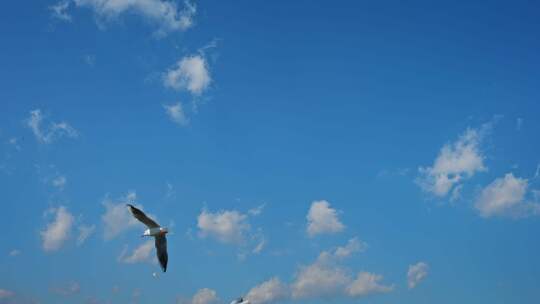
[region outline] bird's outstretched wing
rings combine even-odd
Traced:
[[[143,212],[139,209],[130,204],[126,204],[130,209],[130,210],[134,217],[144,224],[149,228],[156,228],[160,227],[160,225],[150,218]]]
[[[164,234],[161,234],[155,237],[155,245],[158,259],[160,264],[163,271],[164,272],[166,272],[168,260],[167,245],[167,240]]]

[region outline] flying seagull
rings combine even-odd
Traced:
[[[246,299],[245,299],[242,297],[239,298],[231,302],[231,304],[250,304],[250,302]]]
[[[167,264],[168,260],[167,247],[167,243],[166,234],[168,233],[168,229],[160,226],[160,225],[150,218],[143,212],[139,209],[130,204],[127,204],[133,216],[148,227],[144,232],[143,236],[153,236],[155,239],[155,245],[157,253],[157,257],[161,266],[163,272],[166,272]]]

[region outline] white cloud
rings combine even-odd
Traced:
[[[114,202],[107,197],[102,203],[106,209],[105,213],[102,216],[102,220],[104,224],[104,238],[108,240],[113,238],[126,231],[139,225],[139,223],[130,213],[126,206],[127,203],[134,204],[136,197],[136,193],[133,191],[127,194],[125,198],[121,198],[119,202]]]
[[[355,253],[366,249],[367,245],[356,238],[353,238],[348,241],[347,245],[338,247],[333,251],[325,251],[321,252],[317,259],[313,264],[301,267],[291,285],[291,295],[293,299],[303,299],[328,298],[341,296],[352,297],[358,297],[376,293],[385,293],[393,290],[393,286],[387,286],[380,283],[383,278],[383,276],[367,272],[359,272],[356,278],[352,278],[350,270],[341,266],[343,259],[348,257]]]
[[[87,304],[98,304],[105,303],[103,302],[102,302],[97,298],[93,296],[91,296],[87,298],[84,303]],[[110,303],[111,302],[104,302],[106,303]]]
[[[454,202],[460,199],[461,199],[461,195],[463,187],[463,184],[459,184],[452,190],[450,198],[450,202]]]
[[[183,30],[187,30],[188,29],[194,25],[194,21],[193,19],[195,15],[197,10],[196,5],[192,2],[185,0],[184,3],[184,8],[180,14],[179,15],[179,25],[178,27]]]
[[[20,255],[21,251],[20,253],[20,250],[16,249],[14,249],[9,252],[9,256],[14,257]]]
[[[165,197],[169,199],[172,198],[174,198],[176,196],[176,192],[174,187],[171,183],[167,182],[166,184],[167,188],[167,191]]]
[[[322,251],[317,258],[312,264],[300,267],[294,276],[293,282],[290,285],[284,284],[277,278],[273,278],[251,289],[248,293],[246,297],[252,304],[259,304],[276,302],[282,300],[304,300],[329,299],[337,297],[358,297],[376,293],[386,293],[392,291],[394,287],[381,284],[383,277],[380,275],[367,272],[360,272],[355,279],[348,268],[342,266],[343,259],[350,256],[354,253],[365,249],[367,245],[356,238],[353,238],[348,241],[347,245],[338,247],[332,251]]]
[[[59,189],[59,190],[63,190],[67,182],[67,178],[65,176],[61,175],[56,177],[51,181],[51,182],[53,186]]]
[[[384,278],[380,275],[367,272],[361,272],[357,274],[357,278],[348,285],[346,289],[347,294],[352,297],[359,297],[377,293],[387,293],[392,291],[394,287],[392,286],[383,285],[379,282]]]
[[[453,143],[444,145],[435,160],[433,166],[425,168],[421,166],[419,169],[420,175],[417,182],[421,188],[425,191],[440,197],[446,196],[451,191],[453,187],[461,183],[464,179],[472,177],[475,173],[487,170],[484,164],[484,157],[480,150],[480,145],[483,134],[491,125],[486,123],[481,129],[468,129]]]
[[[21,149],[21,146],[19,145],[18,140],[16,137],[13,137],[8,140],[8,143],[18,151],[22,150]]]
[[[131,295],[132,299],[132,302],[137,303],[139,303],[139,298],[141,297],[142,293],[143,292],[139,289],[134,289]]]
[[[357,238],[356,237],[351,239],[350,239],[346,245],[345,246],[341,246],[336,249],[333,255],[339,258],[346,258],[357,252],[361,252],[368,248],[366,243],[361,241]]]
[[[54,220],[48,224],[46,228],[40,232],[42,240],[42,246],[45,251],[54,251],[60,249],[66,240],[69,238],[74,220],[75,220],[72,214],[71,215],[63,205],[58,208],[49,210],[48,214],[49,213],[55,214]]]
[[[248,212],[249,215],[252,216],[256,216],[260,215],[265,207],[266,204],[262,204],[254,208],[250,209]]]
[[[298,273],[296,274],[295,279],[291,286],[293,299],[298,299],[324,297],[335,296],[343,293],[346,286],[350,283],[351,279],[348,273],[345,269],[334,263],[328,258],[327,253],[323,252],[313,264],[301,267]]]
[[[400,177],[407,176],[411,170],[409,169],[411,168],[397,168],[395,169],[390,169],[392,170],[386,169],[384,169],[378,172],[377,176],[378,178],[387,177],[399,176]]]
[[[425,262],[419,262],[417,263],[409,266],[408,272],[407,275],[407,280],[409,289],[413,289],[414,288],[428,275],[429,267]]]
[[[263,237],[261,237],[261,238],[255,247],[252,251],[252,253],[257,254],[261,253],[264,248],[266,244],[266,239]]]
[[[259,285],[252,288],[248,293],[245,298],[252,304],[261,304],[272,303],[289,297],[289,291],[288,287],[284,284],[276,277],[264,282]]]
[[[357,237],[349,239],[349,240],[345,246],[338,246],[335,250],[331,251],[322,251],[318,257],[318,261],[331,264],[336,264],[351,256],[355,253],[365,251],[368,247],[367,243],[360,241]]]
[[[68,0],[62,0],[53,5],[49,7],[52,13],[52,17],[64,21],[68,21],[69,23],[72,19],[71,15],[68,12],[69,7],[70,5],[70,1]]]
[[[245,238],[245,233],[250,230],[250,226],[247,222],[247,216],[237,211],[233,210],[232,211],[226,210],[213,213],[206,211],[204,208],[199,216],[198,215],[197,225],[199,229],[199,234],[201,237],[205,237],[209,236],[215,238],[219,241],[225,243],[241,243]]]
[[[5,299],[10,298],[14,296],[14,292],[4,289],[0,289],[0,300],[3,299]]]
[[[59,286],[51,288],[50,291],[53,293],[64,296],[69,296],[74,294],[78,294],[80,291],[80,284],[74,281],[69,283],[64,286]]]
[[[96,61],[96,57],[95,55],[87,54],[88,55],[84,55],[83,58],[84,63],[91,67],[95,66]]]
[[[189,124],[189,119],[186,115],[181,103],[179,101],[178,103],[169,105],[163,105],[164,109],[165,109],[166,113],[172,121],[180,125],[186,126],[185,125]]]
[[[153,261],[153,255],[152,253],[155,246],[153,239],[145,242],[135,249],[131,254],[127,255],[127,248],[125,248],[121,254],[118,259],[121,262],[130,264],[144,262],[149,262]]]
[[[208,288],[205,288],[198,290],[196,294],[193,297],[188,303],[193,304],[209,304],[216,303],[220,300],[218,299],[216,291],[213,290]]]
[[[345,246],[339,246],[333,251],[324,251],[320,253],[316,261],[312,264],[307,266],[301,267],[300,271],[296,274],[295,280],[292,284],[292,297],[297,299],[300,298],[313,298],[334,296],[346,294],[348,286],[353,282],[348,270],[340,266],[340,262],[349,257],[354,253],[367,249],[367,245],[356,238],[351,238]]]
[[[516,123],[516,130],[520,131],[522,128],[524,120],[523,118],[517,118]]]
[[[205,58],[201,55],[193,55],[191,56],[187,56],[178,61],[174,67],[168,70],[164,77],[164,86],[179,90],[187,90],[194,95],[201,95],[208,87],[212,80],[208,69],[208,65]]]
[[[532,202],[527,202],[525,198],[528,186],[528,180],[515,177],[512,173],[508,173],[502,178],[498,178],[483,189],[475,203],[475,207],[482,217],[504,216],[517,217],[525,216],[529,215],[540,214],[540,205]]]
[[[30,112],[30,117],[26,121],[27,126],[31,129],[38,142],[43,143],[49,144],[57,139],[65,136],[70,138],[74,138],[78,137],[78,132],[66,122],[62,122],[58,123],[52,122],[46,127],[44,128],[42,124],[44,119],[41,110],[37,109]]]
[[[94,225],[89,226],[85,225],[80,225],[78,228],[79,234],[77,238],[77,245],[79,246],[83,244],[86,240],[89,237],[94,233],[96,226]]]
[[[180,31],[184,31],[192,27],[194,23],[193,19],[196,13],[196,5],[188,1],[184,1],[184,8],[181,10],[178,9],[176,2],[172,1],[158,0],[72,0],[77,7],[87,7],[93,10],[101,22],[115,20],[121,15],[127,13],[134,13],[157,25],[159,28],[155,34],[159,36],[163,36],[171,32]]]
[[[310,237],[313,237],[320,234],[324,234],[337,233],[342,231],[345,227],[338,219],[337,211],[331,208],[329,203],[324,200],[320,201],[314,201],[311,206],[308,213],[307,218],[308,223],[307,228],[307,232]]]

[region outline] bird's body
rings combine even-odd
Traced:
[[[144,232],[142,236],[151,236],[155,238],[155,244],[157,256],[158,259],[163,272],[166,272],[168,260],[167,246],[167,242],[166,235],[168,233],[168,229],[160,226],[160,225],[150,218],[143,212],[137,208],[130,204],[127,204],[133,216],[148,227]]]
[[[150,228],[145,230],[142,236],[152,236],[154,237],[168,233],[168,229],[163,227],[156,227],[154,228]]]
[[[242,298],[239,298],[231,302],[231,304],[250,304],[250,302],[248,300],[241,297]]]

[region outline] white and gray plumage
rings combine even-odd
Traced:
[[[127,204],[133,216],[148,227],[144,232],[143,236],[153,236],[155,239],[155,245],[158,259],[163,272],[166,272],[168,260],[167,246],[167,242],[166,235],[168,233],[168,229],[160,226],[160,225],[150,218],[143,212],[139,209],[130,204]]]
[[[250,304],[250,302],[246,299],[245,299],[242,297],[239,298],[231,302],[231,304]]]

